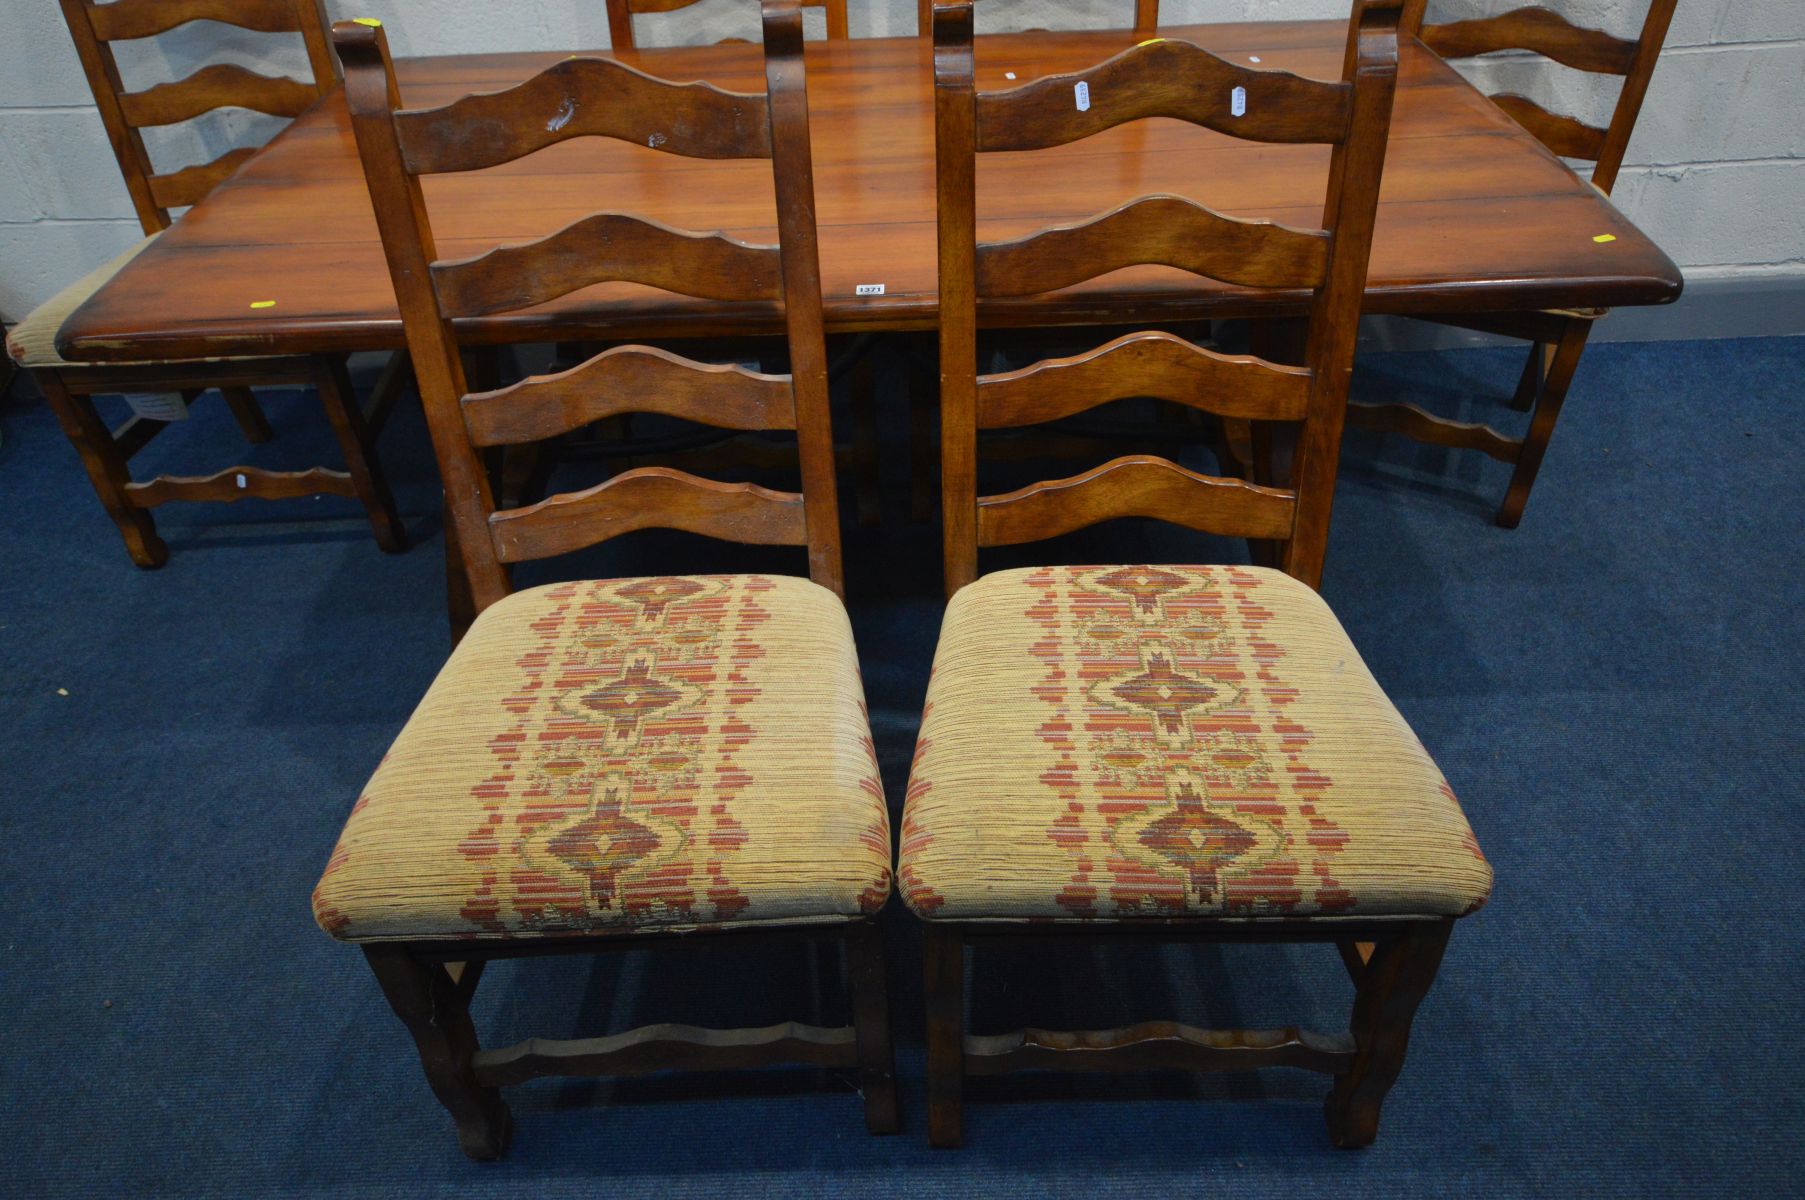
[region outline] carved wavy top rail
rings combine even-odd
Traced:
[[[496,554],[505,563],[570,553],[629,532],[650,528],[675,529],[742,543],[802,545],[806,543],[806,524],[802,494],[773,491],[750,483],[722,483],[663,467],[644,467],[627,471],[584,491],[554,495],[531,506],[494,512],[490,518],[490,531]]]
[[[1012,242],[979,244],[976,254],[976,293],[982,297],[1029,295],[1059,289],[1125,267],[1144,264],[1167,265],[1226,282],[1251,287],[1316,287],[1325,279],[1329,240],[1325,231],[1298,229],[1262,220],[1244,220],[1225,216],[1179,196],[1151,195],[1135,199],[1103,215],[1076,224],[1045,229]]]
[[[477,170],[515,160],[560,141],[577,136],[606,136],[693,158],[769,158],[771,154],[767,97],[763,94],[729,92],[704,82],[671,84],[614,60],[579,58],[566,60],[511,88],[467,96],[438,108],[395,112],[394,122],[405,163],[411,173],[423,174]]]
[[[1602,155],[1607,132],[1566,115],[1551,112],[1529,98],[1513,93],[1491,96],[1494,103],[1539,140],[1552,152],[1563,157],[1596,161]]]
[[[265,76],[233,64],[213,64],[181,80],[161,84],[145,90],[121,95],[118,102],[127,124],[135,128],[176,124],[224,107],[240,107],[280,117],[298,117],[320,97],[314,85],[290,78]]]
[[[1351,112],[1351,90],[1347,84],[1309,79],[1283,71],[1250,69],[1226,61],[1190,43],[1161,38],[1132,48],[1087,71],[1046,77],[1007,91],[978,93],[976,104],[976,148],[980,151],[1033,150],[1072,142],[1133,120],[1158,116],[1185,120],[1235,137],[1268,142],[1335,142],[1345,135]],[[1082,83],[1087,99],[1079,104],[1076,91]]]
[[[1096,1031],[1051,1031],[1031,1028],[998,1035],[967,1036],[964,1040],[965,1070],[973,1075],[984,1075],[1041,1068],[1068,1070],[1174,1069],[1192,1071],[1249,1069],[1271,1066],[1290,1066],[1336,1075],[1350,1067],[1356,1048],[1351,1035],[1318,1033],[1293,1027],[1274,1030],[1204,1030],[1172,1022],[1150,1022],[1124,1028]]]
[[[540,304],[597,282],[624,280],[694,297],[721,300],[774,300],[781,296],[781,259],[779,247],[748,244],[719,233],[692,233],[628,214],[598,213],[580,219],[552,234],[532,242],[498,247],[469,259],[433,263],[431,273],[443,307],[453,316],[478,316]]]
[[[1044,360],[1009,373],[978,377],[977,422],[980,429],[1014,427],[1061,419],[1119,399],[1148,397],[1168,400],[1226,417],[1261,420],[1302,420],[1307,407],[1311,374],[1307,368],[1272,364],[1251,356],[1230,356],[1206,350],[1168,332],[1140,332],[1123,336],[1081,355]]]
[[[150,176],[147,180],[153,200],[160,208],[186,207],[197,203],[253,156],[256,152],[256,147],[243,147],[224,154],[208,163],[193,165],[177,171]]]
[[[472,1064],[478,1082],[485,1086],[504,1086],[546,1076],[627,1076],[668,1069],[711,1070],[794,1063],[822,1066],[851,1066],[857,1062],[855,1034],[851,1027],[827,1028],[788,1022],[763,1028],[721,1030],[669,1023],[646,1026],[619,1034],[589,1039],[565,1040],[530,1038],[513,1046],[476,1052]]]
[[[269,33],[296,32],[300,30],[294,0],[115,0],[115,2],[95,5],[90,8],[90,23],[99,41],[131,40],[152,37],[197,20],[211,20],[254,31]]]
[[[603,418],[629,412],[655,412],[721,428],[742,430],[795,429],[794,393],[789,376],[756,373],[734,364],[701,364],[662,349],[633,345],[612,347],[578,365],[556,374],[528,378],[502,389],[465,396],[463,414],[473,443],[483,447],[549,439]]]
[[[1622,75],[1630,73],[1638,50],[1638,42],[1622,39],[1600,30],[1576,26],[1558,13],[1541,7],[1522,7],[1499,15],[1424,27],[1421,40],[1443,58],[1461,58],[1507,50],[1528,50],[1582,71]]]
[[[1009,494],[978,497],[978,541],[981,546],[1007,545],[1053,537],[1105,521],[1125,517],[1147,517],[1222,536],[1285,540],[1291,536],[1295,506],[1295,493],[1194,472],[1160,457],[1137,455],[1118,458],[1090,471],[1064,479],[1039,482]]]

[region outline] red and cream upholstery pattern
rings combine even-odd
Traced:
[[[910,908],[928,921],[1169,917],[1267,918],[1452,916],[1478,909],[1488,897],[1492,874],[1447,783],[1316,592],[1283,573],[1259,567],[1040,567],[991,574],[957,592],[945,617],[902,823],[899,885]]]
[[[358,799],[313,899],[316,920],[335,937],[352,941],[591,934],[732,924],[834,922],[878,911],[891,890],[889,829],[848,618],[833,593],[799,577],[723,576],[575,582],[519,592],[488,608],[466,635]]]

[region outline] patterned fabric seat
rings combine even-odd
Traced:
[[[848,620],[833,593],[800,577],[731,576],[590,581],[547,586],[511,595],[488,608],[466,635],[371,779],[351,816],[314,896],[315,917],[330,934],[349,941],[588,934],[733,924],[833,922],[879,911],[890,890],[889,831]]]
[[[1153,917],[1438,917],[1469,913],[1487,900],[1492,874],[1446,781],[1367,669],[1329,608],[1310,588],[1283,573],[1259,567],[1035,568],[989,574],[955,594],[945,618],[903,820],[899,883],[910,909],[928,920]]]

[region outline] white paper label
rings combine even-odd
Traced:
[[[881,283],[870,283],[855,285],[855,295],[864,296],[871,296],[884,295],[886,285]]]
[[[170,392],[166,393],[129,393],[125,397],[133,413],[143,419],[169,422],[183,420],[189,416],[188,406],[181,393]]]
[[[1246,88],[1237,85],[1231,92],[1231,115],[1237,117],[1243,116],[1246,111]]]
[[[236,487],[241,490],[247,488],[247,480],[244,474],[240,473],[235,476]]]
[[[1076,84],[1074,89],[1076,106],[1078,111],[1087,111],[1090,107],[1090,97],[1087,81],[1081,81]]]

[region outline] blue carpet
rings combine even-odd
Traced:
[[[534,1084],[511,1091],[518,1132],[506,1163],[467,1164],[360,957],[313,927],[306,899],[351,800],[446,653],[436,483],[417,408],[403,408],[383,440],[386,461],[419,547],[400,558],[380,554],[354,506],[332,499],[159,510],[173,560],[159,573],[136,571],[42,405],[15,397],[0,409],[0,813],[4,972],[0,976],[0,1193],[25,1197],[106,1196],[1265,1196],[1798,1194],[1805,1058],[1792,1028],[1804,999],[1800,694],[1803,339],[1593,347],[1522,529],[1505,533],[1488,521],[1507,474],[1498,464],[1367,435],[1350,436],[1324,593],[1454,784],[1498,873],[1495,899],[1458,929],[1372,1150],[1333,1151],[1319,1119],[1324,1081],[1300,1073],[987,1080],[971,1086],[966,1150],[930,1153],[923,1137],[919,935],[896,905],[888,920],[907,1130],[888,1140],[866,1137],[848,1078],[814,1071]],[[976,1027],[1168,1016],[1203,1024],[1343,1023],[1349,987],[1326,947],[990,954],[973,971]],[[807,1013],[811,962],[781,947],[497,965],[476,1003],[485,1039],[600,1032],[656,1019],[752,1024]],[[849,529],[848,581],[884,772],[899,803],[939,613],[936,531],[903,522],[895,492],[882,530]],[[1368,358],[1356,390],[1513,423],[1523,418],[1466,394],[1508,392],[1522,358],[1513,350]],[[300,396],[274,397],[275,442],[245,451],[222,410],[203,412],[144,452],[147,469],[248,460],[292,467],[332,457],[315,409]],[[575,573],[800,567],[799,556],[651,536],[527,573],[525,583]],[[1039,549],[1046,561],[1195,560],[1227,547],[1123,525]]]

